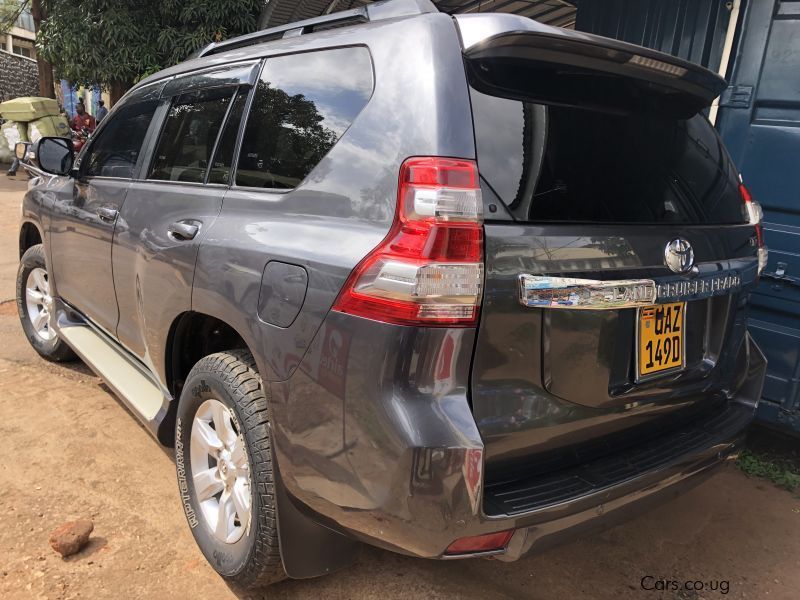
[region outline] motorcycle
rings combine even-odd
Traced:
[[[87,118],[83,127],[79,130],[72,129],[72,142],[75,155],[81,150],[88,140],[91,134],[90,129],[91,121]]]

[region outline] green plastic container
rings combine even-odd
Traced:
[[[20,141],[29,141],[27,125],[26,123],[19,123],[11,121],[7,121],[0,128],[0,132],[2,132],[2,141],[13,153],[16,143]]]
[[[55,116],[59,115],[59,109],[57,101],[53,99],[41,97],[22,97],[0,103],[0,116],[5,119],[18,122],[26,122],[33,121],[48,116]]]
[[[36,142],[42,137],[50,137],[54,136],[65,137],[70,137],[71,133],[69,124],[66,118],[62,115],[56,116],[48,116],[32,121],[27,124],[27,133],[31,142]]]

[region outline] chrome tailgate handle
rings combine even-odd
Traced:
[[[652,305],[657,299],[657,287],[655,281],[648,279],[609,280],[605,281],[597,280],[521,274],[518,279],[519,283],[519,300],[522,305],[528,307],[567,309],[612,310]]]

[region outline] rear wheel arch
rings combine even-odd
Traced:
[[[234,350],[247,350],[253,352],[241,335],[231,326],[224,321],[208,314],[192,311],[187,311],[177,316],[173,321],[168,334],[164,357],[164,362],[167,389],[174,399],[160,423],[157,436],[160,442],[167,447],[175,447],[175,423],[178,402],[186,379],[193,366],[207,356],[219,352]]]
[[[241,349],[252,351],[242,335],[232,326],[223,320],[208,314],[188,310],[176,317],[170,328],[165,355],[165,369],[169,391],[177,399],[180,395],[185,379],[195,364],[204,357],[217,352]]]

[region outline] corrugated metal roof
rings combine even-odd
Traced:
[[[504,12],[518,14],[532,18],[547,24],[571,28],[575,26],[576,8],[574,4],[565,0],[432,0],[440,10],[451,14],[473,12]],[[260,24],[262,28],[276,26],[333,12],[362,6],[369,3],[369,0],[271,0],[266,11],[266,22]]]

